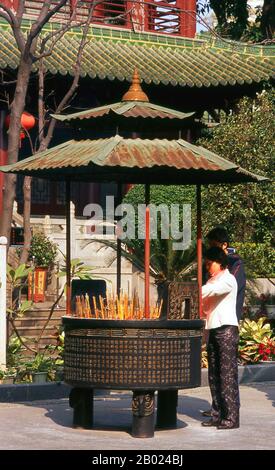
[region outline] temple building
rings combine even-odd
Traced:
[[[74,112],[119,101],[131,82],[134,68],[138,70],[142,83],[142,87],[152,102],[188,113],[194,112],[193,120],[183,122],[182,137],[193,142],[198,135],[197,123],[206,111],[212,121],[219,121],[219,110],[230,111],[242,96],[255,94],[274,73],[274,47],[255,46],[219,40],[207,35],[196,36],[196,0],[137,1],[110,0],[96,5],[91,18],[91,25],[81,64],[81,77],[77,93],[69,108]],[[71,27],[55,44],[51,54],[43,60],[46,74],[45,95],[49,97],[48,108],[52,109],[71,82],[74,72],[74,67],[81,38],[81,30],[79,26],[87,17],[92,0],[81,2],[69,0],[44,28],[43,35],[55,31],[60,25],[69,21],[70,15],[75,12]],[[32,215],[64,215],[64,184],[33,179]],[[5,84],[0,85],[2,98],[12,90],[13,85],[7,85],[8,81],[14,80],[20,55],[11,28],[5,20],[0,19],[0,68]],[[90,184],[86,187],[75,185],[74,198],[76,214],[81,216],[85,205],[89,202],[101,202],[107,194],[113,194],[115,190],[111,185]],[[26,111],[37,117],[38,77],[35,63],[26,101]],[[7,127],[4,122],[9,109],[3,99],[0,104],[0,164],[6,163]],[[22,30],[28,30],[36,19],[44,2],[37,0],[25,1]],[[75,135],[78,129],[59,124],[50,145],[55,145]],[[30,155],[31,151],[28,141],[24,138],[20,152],[20,159]],[[108,129],[88,129],[90,137],[108,136]],[[22,185],[19,178],[17,200],[19,213],[22,213]],[[18,0],[2,0],[4,4],[16,11],[19,6]],[[0,179],[0,208],[2,199],[3,175]],[[36,138],[37,126],[30,133]],[[162,137],[162,135],[151,133],[150,137]],[[179,137],[171,131],[171,138]],[[166,129],[166,139],[170,131]]]
[[[56,146],[70,140],[107,138],[118,134],[123,138],[140,137],[150,139],[183,139],[189,143],[195,143],[204,126],[218,126],[221,111],[230,114],[244,95],[253,96],[262,90],[264,83],[274,80],[275,49],[273,45],[250,45],[221,39],[208,33],[196,34],[196,0],[138,0],[134,1],[110,0],[95,4],[81,62],[79,86],[69,105],[63,113],[66,117],[59,116],[50,147]],[[82,26],[86,21],[94,0],[86,1],[66,0],[62,8],[43,28],[42,39],[48,37],[56,38],[61,27],[66,29],[54,43],[49,55],[43,59],[45,108],[47,109],[46,124],[72,82],[75,72],[75,66],[82,37]],[[94,269],[93,276],[95,280],[105,280],[115,293],[117,270],[116,264],[97,242],[90,219],[82,214],[85,206],[90,203],[99,203],[104,210],[106,195],[119,199],[117,183],[107,182],[73,182],[72,187],[71,220],[72,258],[79,258]],[[33,230],[41,230],[59,246],[61,253],[66,253],[65,184],[61,181],[32,178],[31,223]],[[20,54],[11,26],[0,16],[0,165],[7,163],[7,148],[9,104],[12,100]],[[38,62],[34,62],[26,98],[25,111],[35,118],[35,124],[29,132],[34,144],[38,138],[38,99],[39,93]],[[142,301],[144,277],[143,273],[123,257],[121,269],[121,287],[128,294],[138,292]],[[129,89],[135,69],[138,73],[141,87],[153,108],[146,108],[147,102],[140,106],[138,112],[129,102],[124,106],[123,97]],[[21,31],[26,34],[37,19],[44,2],[39,0],[25,0]],[[16,204],[14,208],[13,226],[23,227],[23,207],[22,176],[18,176]],[[45,331],[44,344],[52,344],[56,326],[65,310],[61,309],[57,311],[50,330]],[[47,300],[55,300],[60,292],[59,277],[53,278],[47,289]],[[19,161],[32,154],[29,138],[21,138]],[[1,4],[17,12],[22,2],[15,0],[1,0]],[[0,172],[0,218],[5,175]],[[35,337],[35,326],[28,334],[21,323],[16,327],[30,338]],[[156,285],[151,281],[151,296],[157,298]],[[125,184],[121,191],[127,192],[129,186]],[[43,308],[37,317],[44,314]],[[60,3],[55,0],[52,7]],[[133,122],[137,125],[133,132]],[[60,254],[60,264],[64,261]]]

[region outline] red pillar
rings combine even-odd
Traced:
[[[0,111],[0,165],[5,165],[7,162],[7,150],[5,133],[4,128],[5,111]],[[1,215],[3,207],[3,199],[4,179],[4,173],[0,172],[0,215]]]
[[[128,183],[124,185],[124,190],[123,192],[125,196],[128,192],[129,191],[131,190],[134,185],[135,184],[129,183]]]
[[[180,14],[180,32],[181,36],[192,38],[194,38],[196,33],[196,0],[178,0],[177,4],[178,8],[182,10]]]
[[[118,298],[120,298],[121,292],[121,271],[122,251],[122,246],[121,239],[119,236],[117,239],[117,294]],[[123,199],[122,192],[122,183],[118,183],[117,200],[119,206],[122,202],[122,197]]]
[[[15,11],[17,11],[18,10],[19,0],[2,0],[2,2],[1,3],[7,7],[14,10]]]
[[[150,211],[149,207],[150,199],[150,187],[147,183],[145,186],[145,202],[146,206],[145,221],[145,258],[144,262],[145,268],[145,300],[144,302],[145,318],[150,319]]]
[[[195,0],[189,0],[185,3],[187,3],[187,9],[189,12],[189,17],[187,31],[187,37],[194,38],[196,34],[196,11],[197,1]]]
[[[70,211],[71,193],[71,184],[70,180],[66,180],[66,315],[71,316],[71,215]]]
[[[4,173],[0,172],[0,215],[2,214],[3,206],[3,199],[4,181]],[[5,165],[7,162],[7,151],[0,148],[0,166]]]
[[[130,1],[126,1],[125,4],[125,11],[128,12],[125,18],[125,27],[128,29],[132,29],[132,21],[136,21],[134,9],[135,5],[136,4]],[[136,26],[135,24],[134,27]]]
[[[145,318],[150,318],[150,271],[149,267],[150,263],[150,212],[148,207],[146,207],[146,228],[145,249]]]
[[[108,6],[103,2],[99,3],[94,7],[94,9],[92,17],[92,22],[97,22],[97,19],[103,19],[105,15],[105,11],[107,7],[108,10]],[[108,12],[107,11],[106,16],[108,16]],[[102,25],[102,22],[101,23]]]

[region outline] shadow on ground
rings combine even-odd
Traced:
[[[94,402],[94,424],[93,429],[102,431],[106,430],[111,431],[125,431],[130,432],[132,424],[132,394],[113,393],[106,397],[95,397]],[[59,400],[52,400],[51,402],[41,401],[33,402],[29,403],[25,402],[25,406],[37,407],[45,409],[45,416],[53,421],[60,426],[70,428],[72,428],[73,418],[73,411],[70,407],[67,399],[61,399]],[[184,421],[184,415],[191,417],[195,420],[202,421],[201,411],[209,408],[209,401],[192,396],[179,396],[178,403],[178,413],[177,428],[184,428],[188,426]],[[158,428],[159,432],[162,430]]]
[[[275,407],[275,397],[274,382],[266,382],[264,383],[261,382],[257,383],[253,383],[249,384],[250,387],[260,391],[261,392],[265,393],[266,398],[271,401],[272,401],[272,406]]]

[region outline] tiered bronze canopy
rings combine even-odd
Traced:
[[[85,136],[91,137],[91,130],[94,136],[112,136],[116,134],[133,137],[139,136],[143,138],[147,136],[151,139],[157,136],[163,138],[173,138],[182,137],[188,128],[192,127],[194,133],[196,128],[202,127],[202,123],[195,120],[195,112],[184,113],[176,110],[154,104],[150,102],[148,97],[141,88],[139,74],[135,68],[130,88],[123,96],[120,102],[118,102],[66,115],[51,115],[57,120],[62,122],[66,125],[85,132]]]
[[[252,173],[227,160],[201,147],[189,143],[181,139],[176,140],[156,139],[152,140],[146,139],[126,139],[118,135],[107,139],[73,141],[68,141],[34,156],[25,159],[13,165],[9,165],[1,168],[2,171],[58,180],[87,181],[103,182],[114,181],[123,183],[156,184],[180,184],[184,185],[197,184],[236,183],[258,182],[266,180],[266,178]]]
[[[146,205],[149,205],[149,184],[181,184],[186,185],[195,184],[197,188],[197,244],[198,266],[198,283],[200,292],[202,281],[202,262],[201,197],[200,190],[201,184],[262,182],[268,179],[254,174],[215,154],[199,146],[193,145],[181,139],[176,140],[156,139],[152,140],[144,139],[126,139],[118,135],[108,139],[69,141],[12,165],[0,167],[0,171],[33,176],[49,179],[65,180],[67,184],[66,198],[67,238],[67,283],[69,287],[67,295],[67,312],[70,311],[70,193],[70,182],[78,180],[96,182],[116,181],[120,183],[142,183],[146,185]],[[166,119],[186,119],[186,114],[149,104],[147,96],[141,91],[137,72],[135,72],[132,86],[124,96],[122,102],[115,105],[111,105],[66,116],[54,116],[58,120],[91,119],[104,113],[113,113],[114,118],[117,112],[119,115],[139,117],[157,116]],[[149,209],[147,206],[145,252],[145,317],[149,310]],[[120,285],[120,255],[118,250],[118,294]],[[118,239],[118,249],[121,244]]]
[[[127,118],[142,118],[146,119],[150,118],[155,119],[184,120],[192,117],[196,113],[185,113],[175,110],[150,103],[148,97],[141,88],[139,75],[136,68],[133,75],[132,83],[128,91],[123,96],[121,102],[111,104],[102,106],[71,114],[63,115],[51,115],[56,119],[63,122],[77,123],[79,125],[84,125],[86,120],[90,121],[103,117],[109,117],[117,122]]]

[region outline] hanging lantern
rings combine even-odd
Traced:
[[[21,118],[21,126],[20,139],[23,139],[25,136],[25,132],[23,131],[27,131],[33,128],[35,124],[35,120],[34,116],[27,112],[23,112]],[[10,125],[10,115],[7,115],[5,119],[5,127],[8,129]]]

